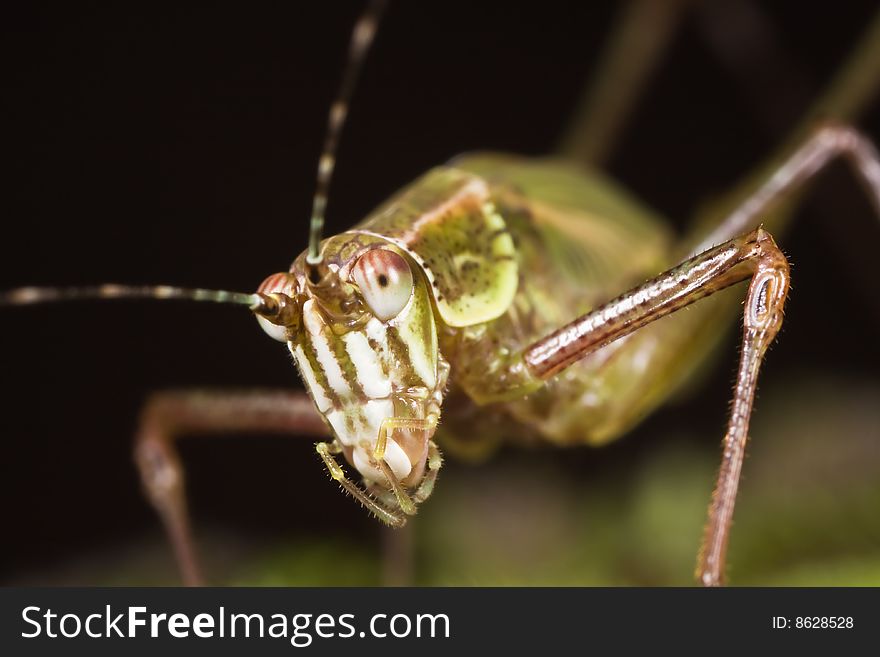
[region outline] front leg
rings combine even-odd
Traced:
[[[530,346],[523,354],[527,369],[537,378],[546,380],[590,353],[698,300],[751,277],[745,303],[744,326],[740,365],[723,448],[723,459],[711,505],[697,572],[701,582],[706,586],[722,584],[724,563],[756,386],[758,371],[767,348],[774,338],[782,322],[782,313],[789,286],[789,268],[786,260],[767,231],[759,229],[702,253],[585,315]]]
[[[231,391],[182,390],[157,393],[148,400],[142,412],[135,442],[135,459],[147,497],[158,512],[171,542],[184,583],[190,586],[201,584],[203,580],[195,548],[187,509],[184,485],[184,472],[175,442],[180,436],[195,434],[219,434],[239,431],[326,436],[329,430],[305,392],[270,390]]]

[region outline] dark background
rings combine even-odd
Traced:
[[[327,109],[342,71],[350,29],[362,5],[358,1],[155,8],[68,2],[16,10],[2,17],[2,144],[7,167],[1,196],[0,289],[28,284],[159,283],[250,291],[271,272],[285,269],[306,244],[306,226]],[[185,386],[299,386],[284,347],[266,338],[244,310],[200,305],[125,302],[2,310],[0,501],[3,516],[0,571],[6,581],[157,530],[157,520],[141,497],[130,455],[131,437],[139,404],[151,390]],[[614,3],[393,2],[365,68],[344,134],[329,204],[330,230],[342,230],[416,175],[464,150],[490,149],[540,155],[554,148],[613,18]],[[680,226],[697,206],[757,163],[781,137],[765,126],[771,110],[794,123],[806,97],[828,80],[871,16],[875,2],[821,3],[757,3],[797,73],[750,91],[756,105],[712,54],[695,14],[685,20],[608,165],[611,173]],[[795,263],[793,291],[782,338],[771,355],[765,380],[780,381],[803,369],[877,378],[880,364],[876,343],[880,320],[875,267],[880,231],[852,178],[839,165],[821,180],[822,211],[804,211],[784,248]],[[218,526],[259,539],[310,531],[375,542],[376,523],[330,485],[307,440],[241,437],[184,442],[196,527]],[[633,436],[606,449],[500,456],[546,460],[580,475],[623,466],[663,428],[686,420],[713,446],[720,437],[736,353],[734,336],[728,351],[696,399],[657,414]],[[880,137],[880,108],[876,103],[860,122],[869,134]]]

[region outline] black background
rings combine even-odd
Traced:
[[[351,26],[362,6],[359,1],[223,6],[136,7],[127,4],[63,3],[16,10],[2,18],[2,140],[7,170],[0,199],[0,289],[26,284],[163,283],[252,291],[267,274],[284,269],[306,244],[306,225],[327,109],[341,72]],[[299,386],[284,348],[265,337],[247,313],[233,308],[131,302],[3,310],[0,493],[3,519],[0,570],[7,577],[46,567],[97,547],[155,530],[157,521],[141,497],[130,455],[130,437],[139,404],[150,390],[178,386]],[[365,68],[344,136],[329,205],[330,230],[342,230],[419,173],[462,151],[488,148],[535,155],[553,150],[612,20],[614,3],[393,2]],[[830,8],[822,3],[760,3],[801,80],[786,77],[758,90],[764,110],[751,103],[707,47],[694,16],[685,21],[608,166],[614,176],[680,225],[706,196],[721,191],[761,158],[780,137],[764,125],[771,107],[793,122],[804,105],[797,89],[819,90],[854,43],[876,3],[847,1]],[[822,179],[823,212],[806,211],[784,247],[795,263],[795,285],[782,338],[772,355],[766,376],[781,379],[797,368],[877,376],[880,359],[874,346],[880,320],[875,281],[880,229],[843,166]],[[320,464],[305,441],[235,437],[183,444],[196,520],[259,536],[288,534],[294,505],[302,531],[336,531],[373,541],[375,523],[328,484]],[[539,456],[581,472],[617,466],[650,440],[658,427],[676,423],[682,407],[654,417],[633,437],[603,450]],[[728,354],[688,412],[712,444],[718,439],[735,358],[733,337]],[[880,137],[880,113],[875,103],[861,123],[868,133]]]

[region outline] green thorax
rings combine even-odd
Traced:
[[[515,304],[519,313],[533,315],[524,337],[528,340],[536,339],[625,290],[629,286],[657,273],[667,265],[673,236],[662,219],[602,174],[553,159],[531,159],[491,154],[461,156],[453,162],[456,166],[481,176],[489,185],[500,213],[504,216],[516,246],[521,273]]]
[[[444,413],[447,428],[456,424],[457,402],[464,398],[537,426],[541,417],[555,415],[554,423],[562,420],[553,399],[571,400],[597,379],[593,361],[582,362],[547,385],[532,378],[521,362],[520,352],[531,343],[668,266],[673,237],[660,219],[603,176],[557,162],[492,155],[471,155],[432,170],[397,194],[347,233],[354,239],[385,239],[409,254],[426,275],[436,313],[441,352],[451,366],[452,389]],[[573,417],[562,428],[537,431],[561,436],[577,423]]]
[[[503,358],[530,343],[665,266],[671,238],[661,221],[611,182],[561,163],[495,155],[462,156],[450,166],[435,168],[390,199],[350,231],[384,238],[409,253],[424,271],[431,286],[439,318],[448,330],[440,333],[452,366],[452,378],[467,385],[466,363],[456,363],[456,354],[470,351],[466,345],[479,341],[482,352],[481,367],[504,368]],[[491,385],[487,371],[472,393],[479,402]]]

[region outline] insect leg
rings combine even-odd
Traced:
[[[333,455],[341,451],[336,443],[319,442],[316,446],[316,450],[323,460],[332,478],[340,484],[346,492],[350,494],[381,521],[386,524],[393,527],[401,527],[405,525],[407,519],[372,497],[358,486],[349,480]]]
[[[184,472],[175,443],[181,435],[251,431],[322,436],[327,434],[327,427],[304,392],[276,390],[226,391],[186,390],[157,393],[148,400],[142,412],[135,442],[135,459],[146,494],[160,516],[171,541],[184,583],[188,585],[199,585],[202,578],[191,532],[184,487]]]
[[[385,460],[383,458],[377,460],[377,465],[391,487],[399,507],[407,515],[415,515],[417,509],[415,504]]]
[[[835,158],[841,156],[845,157],[863,184],[876,211],[880,214],[880,157],[871,141],[851,126],[829,123],[820,126],[777,167],[773,168],[770,173],[761,175],[757,184],[749,183],[745,192],[735,192],[737,206],[707,236],[702,238],[692,252],[698,252],[754,228],[761,221],[771,230],[783,226],[788,208],[779,208],[780,204],[793,196],[809,181]]]
[[[429,442],[428,461],[428,469],[425,476],[413,495],[413,499],[417,505],[428,499],[433,491],[438,472],[442,466],[443,461],[442,456],[436,444],[433,440]]]
[[[699,579],[705,586],[722,584],[725,552],[727,546],[759,368],[767,348],[777,333],[782,321],[782,312],[789,285],[788,263],[768,232],[759,228],[746,235],[731,240],[691,259],[596,309],[530,346],[524,353],[524,360],[531,373],[540,379],[548,379],[586,355],[633,332],[651,322],[738,282],[752,278],[746,297],[741,360],[725,438],[722,464],[711,506],[698,568]]]

